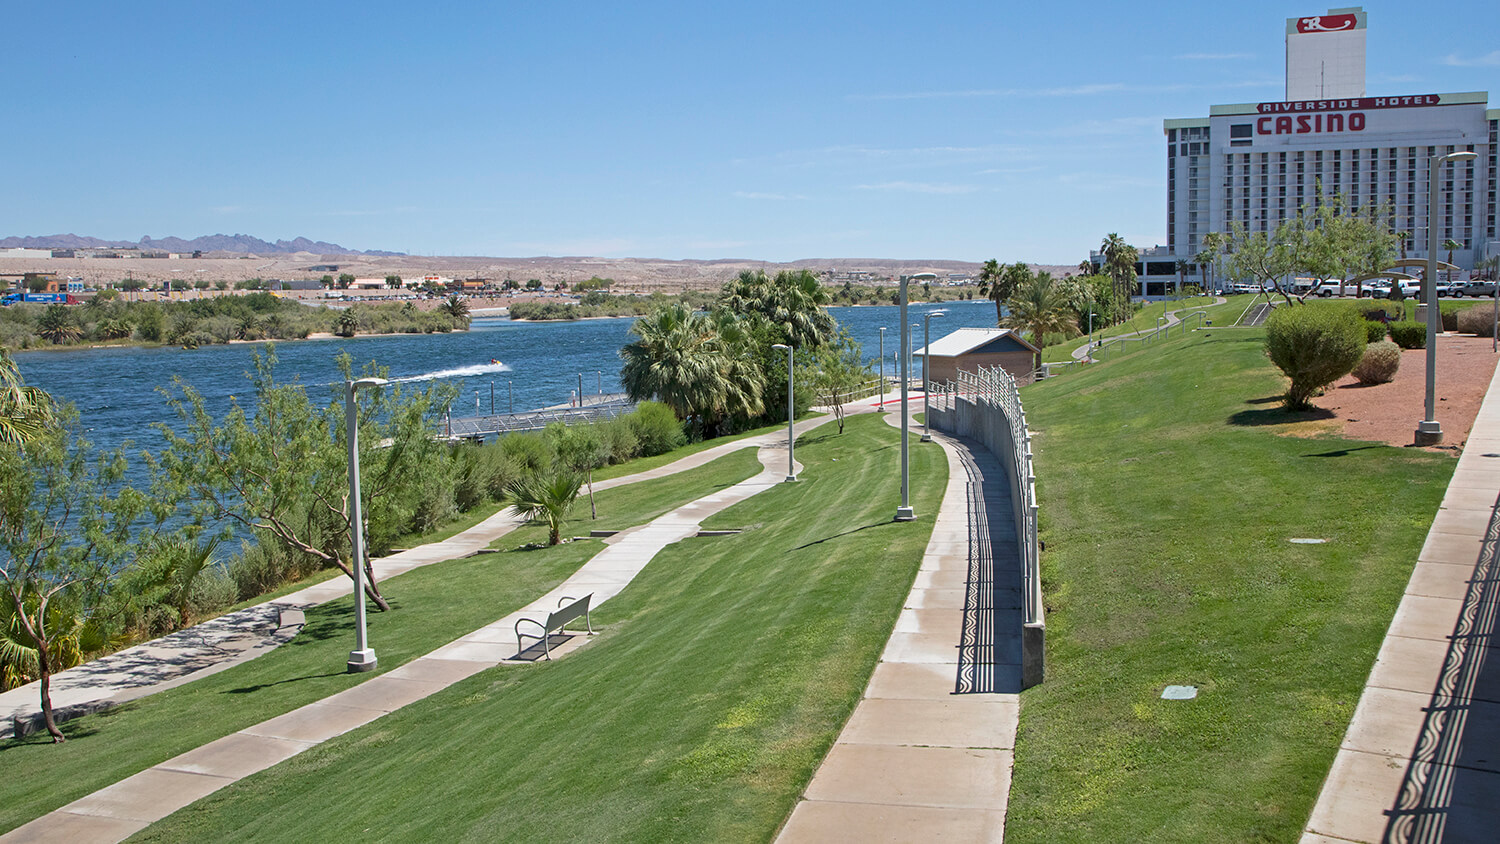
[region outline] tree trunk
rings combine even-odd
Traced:
[[[592,486],[592,468],[587,473],[586,477],[591,511],[591,519],[597,519],[597,511]]]
[[[366,554],[364,565],[365,571],[365,590],[367,598],[373,602],[382,612],[391,610],[390,605],[379,591],[374,574],[373,564]]]
[[[66,739],[55,722],[50,693],[50,670],[49,666],[50,656],[45,647],[38,643],[38,651],[40,702],[45,725],[48,733],[52,736],[54,743],[63,743]]]

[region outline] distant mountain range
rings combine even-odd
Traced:
[[[300,252],[320,254],[346,254],[380,256],[397,256],[405,254],[378,250],[361,251],[349,249],[336,244],[299,237],[292,240],[278,240],[273,243],[245,234],[224,235],[220,234],[198,237],[190,240],[169,236],[158,240],[144,235],[139,242],[113,241],[71,234],[61,234],[48,236],[6,237],[0,240],[0,248],[68,249],[73,248],[154,249],[172,252],[225,252],[247,254],[290,254]]]

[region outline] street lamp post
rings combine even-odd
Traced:
[[[922,370],[924,391],[924,414],[923,433],[920,442],[931,442],[929,417],[930,413],[930,404],[929,400],[930,390],[929,368],[930,354],[930,319],[934,317],[942,317],[947,313],[942,310],[937,310],[925,314],[923,319],[924,333],[924,343],[923,366]]]
[[[1427,216],[1428,227],[1427,238],[1428,256],[1425,283],[1425,296],[1427,311],[1425,417],[1418,425],[1414,437],[1415,445],[1435,445],[1443,440],[1442,427],[1435,417],[1436,337],[1439,317],[1436,292],[1438,239],[1440,232],[1438,221],[1439,177],[1441,167],[1444,163],[1473,160],[1478,157],[1475,152],[1464,151],[1435,156],[1431,159]]]
[[[1087,356],[1090,360],[1093,347],[1092,330],[1092,320],[1097,315],[1091,311],[1088,315],[1088,329],[1089,335],[1088,344],[1089,352]]]
[[[880,371],[879,393],[880,401],[878,408],[882,413],[884,408],[884,394],[886,383],[885,368],[883,346],[884,334],[887,328],[883,326],[878,328],[879,334],[879,349]]]
[[[794,430],[793,426],[794,408],[794,371],[793,367],[794,351],[791,346],[784,344],[773,344],[772,348],[786,351],[788,355],[787,373],[788,381],[788,472],[784,482],[796,482],[794,467]]]
[[[910,504],[909,489],[909,447],[908,443],[909,421],[908,375],[909,377],[908,356],[904,353],[910,344],[909,332],[910,328],[907,318],[908,302],[908,277],[903,275],[900,279],[899,294],[899,315],[901,331],[900,373],[901,441],[900,455],[901,471],[901,503],[895,515],[895,521],[910,521],[915,519],[914,511]]]
[[[364,582],[364,530],[360,486],[356,392],[361,387],[381,386],[388,382],[382,377],[346,381],[346,437],[348,448],[348,463],[350,498],[350,526],[352,546],[351,567],[353,571],[356,633],[355,649],[350,653],[347,665],[348,672],[361,672],[373,670],[377,664],[377,658],[373,650],[368,646],[366,628],[366,606]]]
[[[580,371],[578,374],[578,389],[577,393],[578,397],[578,407],[582,409],[584,402],[584,394],[582,382],[583,375]]]

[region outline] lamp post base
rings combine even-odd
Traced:
[[[347,665],[347,673],[359,673],[374,670],[377,666],[377,658],[373,649],[351,651]]]
[[[792,483],[798,480],[796,476],[788,474],[784,480],[785,483]]]
[[[911,521],[916,518],[913,508],[909,506],[902,506],[898,508],[895,517],[895,521]]]
[[[1441,426],[1437,421],[1424,421],[1418,423],[1414,436],[1414,443],[1419,446],[1429,446],[1441,443],[1443,439],[1443,434]]]
[[[918,442],[932,442],[931,435],[924,433]]]

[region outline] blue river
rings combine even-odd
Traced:
[[[513,322],[504,318],[475,318],[469,332],[291,341],[276,344],[278,382],[301,381],[316,399],[318,387],[341,381],[334,357],[345,350],[353,356],[357,372],[367,360],[389,368],[391,378],[445,379],[461,387],[451,411],[454,417],[484,413],[517,411],[568,403],[578,388],[580,373],[585,394],[619,392],[620,348],[629,341],[630,318],[553,322]],[[247,397],[251,388],[246,376],[254,353],[265,347],[257,342],[186,350],[174,347],[89,349],[25,352],[14,355],[25,381],[77,406],[89,439],[98,447],[112,448],[128,441],[132,451],[158,449],[163,440],[150,424],[178,422],[160,391],[177,375],[200,392],[216,418],[229,409],[231,396]],[[895,306],[834,307],[829,310],[861,345],[873,368],[877,360],[881,326],[885,327],[886,374],[893,374],[899,338],[898,310]],[[930,322],[934,340],[955,328],[995,325],[995,304],[986,300],[910,306],[914,348],[920,348],[922,314],[942,308],[947,314]]]

